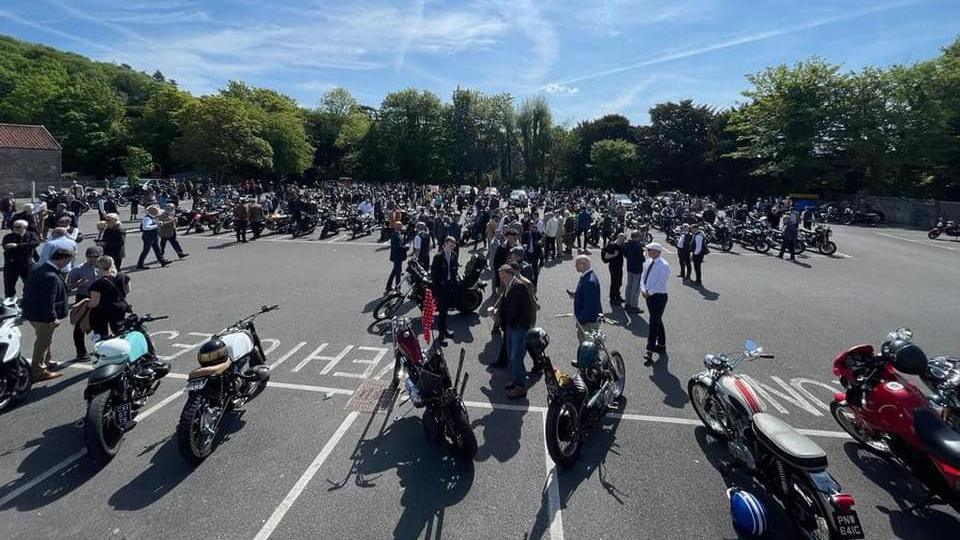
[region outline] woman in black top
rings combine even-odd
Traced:
[[[113,261],[118,272],[122,265],[122,261],[125,255],[125,233],[120,224],[119,216],[113,212],[105,216],[106,226],[102,233],[98,243],[103,248],[105,256],[109,256]]]
[[[95,264],[97,271],[100,276],[90,287],[88,291],[89,295],[90,321],[92,330],[101,337],[119,332],[121,324],[129,309],[126,298],[129,293],[129,277],[122,273],[118,272],[111,257],[104,255],[99,258]]]

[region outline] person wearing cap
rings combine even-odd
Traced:
[[[704,256],[704,249],[707,242],[704,234],[700,229],[699,224],[695,223],[691,225],[691,248],[690,252],[693,264],[694,273],[696,274],[695,285],[702,285],[701,274],[701,267]],[[690,278],[689,271],[687,277]]]
[[[141,221],[140,228],[142,235],[142,240],[143,246],[137,262],[137,269],[146,270],[145,261],[148,254],[152,249],[158,262],[164,267],[171,263],[164,258],[160,250],[159,241],[159,228],[160,224],[159,215],[159,207],[152,205],[147,208],[144,216]]]
[[[413,239],[411,256],[415,257],[424,269],[429,269],[430,261],[429,255],[430,251],[430,236],[429,231],[425,222],[419,221],[416,225],[416,234]]]
[[[644,264],[640,286],[642,295],[646,302],[650,315],[648,323],[648,337],[644,359],[644,366],[652,366],[652,353],[657,352],[663,355],[666,351],[665,344],[665,332],[662,319],[668,299],[667,290],[670,274],[670,266],[661,256],[663,249],[659,243],[654,242],[646,245],[648,259]]]
[[[516,267],[505,263],[497,270],[502,286],[502,298],[498,303],[499,321],[504,331],[504,340],[508,363],[514,381],[506,386],[506,396],[511,399],[521,399],[527,396],[527,372],[524,362],[525,350],[525,337],[529,329],[535,324],[536,312],[535,296],[528,281],[519,276]]]
[[[69,291],[75,291],[75,304],[89,297],[89,287],[99,278],[95,264],[98,258],[103,255],[103,249],[97,246],[92,246],[85,249],[85,261],[82,265],[76,266],[69,272],[66,282]],[[86,348],[86,334],[82,329],[79,321],[74,325],[73,338],[76,354],[76,361],[85,362],[91,360]]]
[[[53,334],[62,321],[68,314],[66,285],[61,275],[62,269],[74,259],[74,252],[67,249],[58,249],[52,253],[48,261],[38,266],[31,271],[24,288],[22,317],[31,323],[35,332],[35,338],[31,368],[33,380],[37,382],[59,377],[63,375],[54,371],[60,365],[52,361],[52,350]]]

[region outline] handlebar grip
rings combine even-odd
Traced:
[[[769,353],[762,353],[758,355],[759,358],[768,359],[774,359],[776,355]]]

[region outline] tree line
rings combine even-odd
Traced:
[[[960,38],[944,48],[938,56],[915,64],[847,71],[818,57],[749,74],[742,104],[723,110],[686,100],[658,104],[651,108],[649,124],[634,125],[623,115],[612,114],[571,125],[557,124],[542,96],[518,100],[509,94],[491,94],[458,87],[447,103],[430,91],[411,88],[389,93],[377,107],[361,104],[343,87],[330,90],[310,109],[277,91],[232,81],[217,94],[195,97],[159,72],[148,75],[124,65],[94,62],[81,56],[0,36],[0,122],[44,124],[64,146],[64,170],[99,176],[192,171],[222,180],[251,177],[313,181],[343,177],[372,181],[408,180],[423,183],[516,185],[558,187],[581,185],[743,195],[767,193],[855,193],[959,199],[960,187]]]

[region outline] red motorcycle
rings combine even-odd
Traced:
[[[950,407],[931,402],[904,374],[928,378],[928,359],[920,348],[912,342],[912,331],[902,328],[889,334],[878,355],[870,344],[859,345],[841,353],[834,359],[833,372],[847,392],[835,394],[831,407],[831,413],[840,426],[866,449],[903,467],[916,476],[928,490],[927,498],[909,510],[936,504],[949,504],[960,507],[960,433],[948,423],[947,415],[957,413]]]
[[[210,229],[213,235],[219,234],[224,225],[224,221],[221,217],[221,211],[209,210],[204,207],[199,207],[191,213],[193,214],[184,232],[185,235],[193,231],[200,233],[206,228]]]

